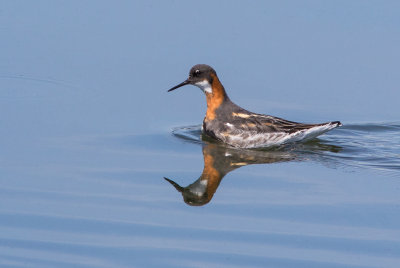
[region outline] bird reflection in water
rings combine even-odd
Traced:
[[[224,176],[235,169],[252,164],[267,164],[290,161],[303,161],[318,155],[317,151],[324,151],[337,152],[341,150],[341,147],[330,145],[320,143],[317,139],[309,143],[300,145],[298,148],[277,148],[273,150],[253,150],[229,148],[222,145],[205,141],[202,148],[204,160],[204,168],[200,177],[190,185],[183,187],[171,179],[165,177],[163,178],[173,185],[182,195],[185,203],[192,206],[201,206],[207,204],[212,198]]]

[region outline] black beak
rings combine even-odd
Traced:
[[[182,193],[184,189],[184,188],[179,185],[173,181],[165,177],[164,178],[164,179],[174,186],[176,190]]]
[[[175,86],[168,90],[168,92],[172,91],[180,87],[184,86],[191,83],[190,82],[188,79],[183,82]]]

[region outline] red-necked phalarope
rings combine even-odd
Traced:
[[[168,90],[168,92],[188,84],[194,85],[198,87],[205,93],[207,102],[207,108],[206,115],[203,122],[202,129],[205,134],[223,142],[231,146],[241,148],[247,148],[266,147],[311,139],[341,125],[339,121],[330,122],[318,124],[305,124],[290,121],[268,115],[253,113],[246,110],[233,103],[229,98],[214,69],[207,65],[203,64],[199,64],[192,67],[189,73],[189,78],[176,86]]]

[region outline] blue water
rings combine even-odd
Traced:
[[[317,138],[307,142],[303,143],[290,144],[272,148],[263,148],[255,150],[244,150],[234,149],[208,138],[201,133],[201,125],[175,128],[172,133],[178,138],[190,143],[203,145],[203,147],[207,147],[210,142],[225,151],[243,153],[252,155],[262,163],[263,156],[277,156],[277,162],[283,161],[319,161],[335,167],[339,167],[350,170],[368,169],[383,174],[398,176],[400,175],[400,140],[397,138],[400,133],[400,123],[371,123],[367,124],[348,124]],[[249,165],[254,163],[250,160]],[[256,160],[254,164],[258,164]]]
[[[400,120],[398,63],[400,59],[400,5],[397,1],[271,2],[259,1],[248,3],[229,1],[175,2],[39,1],[3,1],[0,7],[0,232],[0,267],[331,267],[400,267]],[[240,150],[229,148],[201,136],[200,127],[205,111],[205,98],[197,88],[188,86],[167,94],[168,89],[186,79],[190,67],[197,63],[207,63],[215,68],[231,99],[248,110],[269,114],[300,122],[320,122],[340,120],[344,125],[306,143],[259,150]],[[205,190],[201,183],[208,173],[209,187]]]

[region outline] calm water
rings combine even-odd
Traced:
[[[172,1],[148,2],[3,1],[0,7],[0,34],[2,38],[0,54],[0,267],[331,267],[400,267],[400,259],[400,100],[398,65],[400,58],[400,7],[398,1],[270,2],[181,2]],[[189,86],[167,94],[165,90],[185,79],[190,67],[196,63],[206,63],[215,67],[232,100],[251,111],[270,114],[296,121],[313,122],[340,120],[345,125],[307,143],[260,150],[239,150],[226,147],[201,136],[200,126],[205,110],[205,100],[199,90]]]

